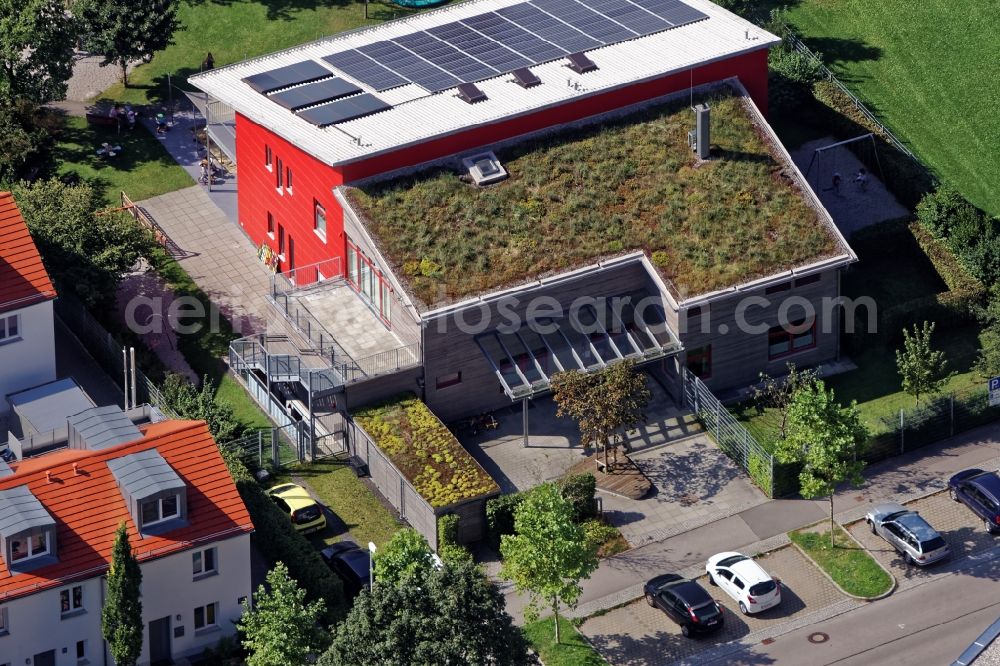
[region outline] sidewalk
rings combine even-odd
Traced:
[[[779,499],[768,502],[696,529],[603,560],[591,578],[582,583],[583,591],[577,610],[566,614],[580,618],[634,600],[642,595],[642,584],[654,575],[666,572],[679,572],[685,576],[701,570],[708,557],[721,551],[736,550],[754,554],[771,550],[787,543],[786,532],[820,520],[828,515],[829,506],[826,500]],[[844,488],[836,494],[834,502],[835,517],[841,524],[861,518],[872,503],[887,501],[905,502],[945,488],[949,477],[957,471],[973,467],[996,469],[1000,466],[1000,424],[991,424],[908,454],[884,461],[866,470],[866,484],[861,488]],[[515,593],[509,583],[503,583],[508,610],[516,619],[522,616],[528,598]]]

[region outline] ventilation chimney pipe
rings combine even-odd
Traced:
[[[710,158],[710,110],[707,104],[699,104],[695,107],[696,119],[696,136],[695,149],[699,158],[703,160]]]

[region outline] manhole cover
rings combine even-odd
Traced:
[[[808,636],[808,641],[814,644],[818,644],[823,643],[829,640],[829,635],[825,633],[821,632],[814,632]]]

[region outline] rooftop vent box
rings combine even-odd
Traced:
[[[524,66],[524,68],[515,69],[512,73],[517,84],[526,89],[540,84],[541,82],[540,78],[528,68]]]
[[[579,52],[568,55],[569,66],[574,72],[582,74],[599,69],[593,61],[588,58],[586,54],[582,52]]]
[[[477,102],[486,100],[487,98],[486,94],[479,89],[474,83],[463,83],[458,86],[458,97],[467,103],[472,104]]]
[[[493,152],[489,151],[464,158],[462,161],[463,166],[467,169],[469,174],[477,185],[485,185],[501,181],[507,178],[508,174]]]

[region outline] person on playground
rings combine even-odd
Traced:
[[[866,169],[863,167],[861,167],[858,172],[855,179],[855,183],[857,183],[862,192],[867,190],[868,176]]]
[[[835,194],[840,194],[840,187],[842,178],[840,172],[834,172],[832,178],[832,188]]]
[[[201,169],[201,176],[199,182],[203,184],[208,184],[210,180],[209,161],[208,159],[202,159],[200,163]]]

